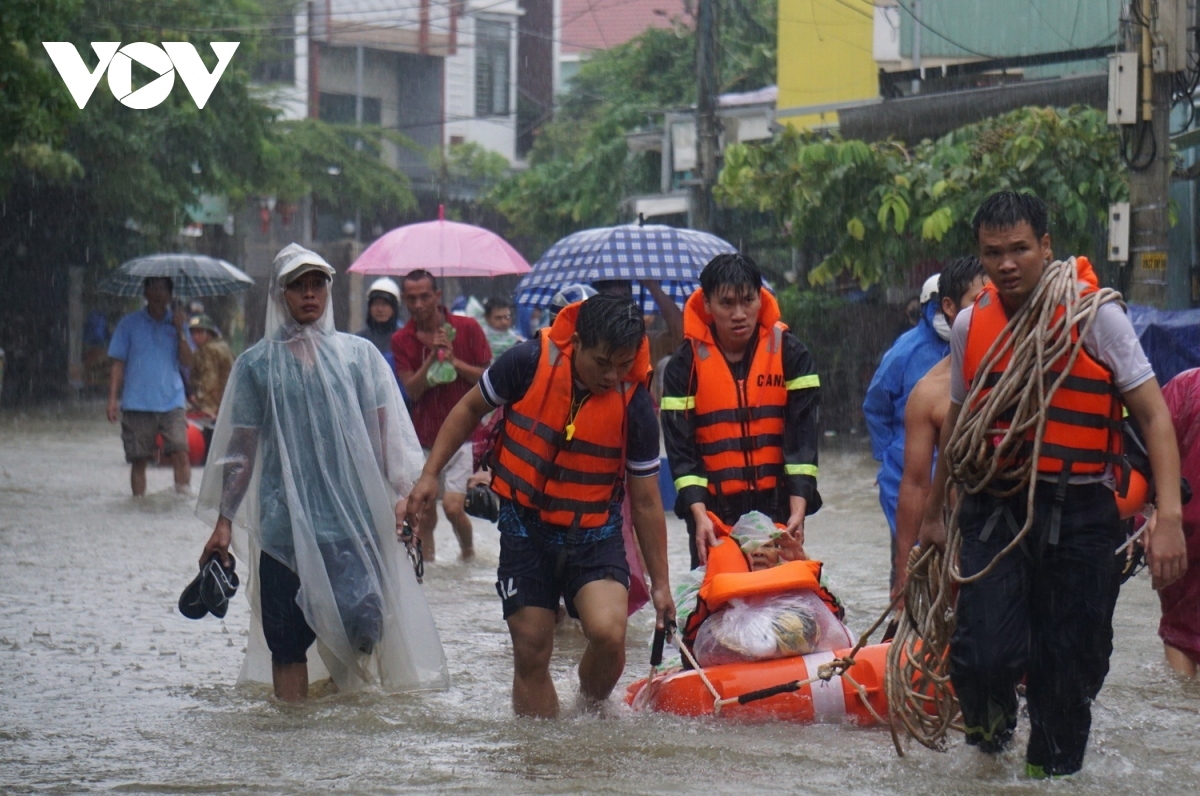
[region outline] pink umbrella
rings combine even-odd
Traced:
[[[348,271],[364,274],[400,276],[418,269],[424,269],[439,277],[494,276],[508,274],[524,274],[530,270],[530,265],[511,245],[498,235],[481,227],[445,220],[443,207],[439,206],[439,220],[407,225],[393,229],[376,240],[360,255]]]

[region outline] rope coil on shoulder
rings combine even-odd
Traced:
[[[1116,291],[1106,288],[1082,294],[1074,258],[1048,264],[1032,295],[1014,314],[982,359],[945,452],[952,481],[962,495],[986,493],[1004,499],[1025,491],[1027,515],[1011,541],[980,571],[964,576],[958,567],[962,541],[958,520],[962,500],[954,501],[948,488],[943,514],[948,516],[945,550],[914,550],[909,558],[904,608],[899,616],[898,629],[888,656],[887,688],[894,740],[899,725],[926,747],[944,751],[949,729],[963,730],[949,678],[949,643],[955,629],[957,586],[980,580],[1025,539],[1033,525],[1037,476],[1051,400],[1070,375],[1101,305],[1122,299]],[[1009,362],[991,385],[987,377],[1006,356]]]

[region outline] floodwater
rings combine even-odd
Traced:
[[[394,696],[369,693],[326,696],[297,707],[274,702],[265,687],[236,687],[250,612],[240,593],[225,619],[186,620],[175,609],[176,596],[193,576],[199,551],[209,532],[192,514],[194,501],[173,496],[169,470],[150,471],[148,499],[132,502],[117,429],[102,420],[103,406],[93,404],[56,413],[0,417],[0,791],[13,793],[103,791],[130,793],[262,792],[647,793],[963,794],[1024,793],[1195,794],[1200,780],[1200,683],[1180,682],[1165,670],[1157,637],[1157,602],[1145,575],[1127,584],[1118,606],[1112,670],[1095,708],[1092,738],[1083,773],[1067,781],[1040,783],[1023,778],[1023,733],[1016,750],[992,760],[958,743],[946,754],[913,745],[906,758],[897,758],[886,729],[843,726],[749,725],[630,713],[618,704],[603,717],[573,713],[574,669],[584,642],[571,626],[558,632],[554,674],[567,715],[558,721],[517,720],[511,715],[509,641],[493,585],[498,543],[492,527],[477,520],[478,561],[468,565],[444,561],[428,565],[425,585],[451,665],[452,687],[448,692]],[[808,551],[825,562],[832,587],[846,603],[852,631],[865,629],[885,603],[888,562],[886,531],[875,500],[869,455],[856,451],[824,453],[821,483],[827,506],[808,523]],[[645,610],[631,619],[628,668],[617,693],[646,670],[652,618]],[[678,572],[687,562],[682,524],[671,520],[671,565]],[[447,555],[456,548],[447,527],[439,527],[439,548]]]

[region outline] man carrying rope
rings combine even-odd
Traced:
[[[1053,264],[1046,206],[1033,195],[1002,191],[986,199],[972,220],[981,260],[992,284],[956,319],[951,342],[951,407],[942,431],[939,459],[920,534],[921,543],[946,547],[953,579],[960,584],[949,666],[969,744],[996,754],[1010,742],[1017,718],[1016,684],[1025,676],[1031,729],[1026,756],[1030,777],[1070,775],[1081,768],[1091,722],[1090,706],[1107,673],[1112,646],[1112,614],[1119,582],[1115,549],[1123,540],[1111,480],[1120,473],[1119,423],[1123,404],[1144,429],[1154,479],[1159,485],[1179,483],[1179,459],[1170,417],[1153,373],[1114,292],[1099,289],[1086,258]],[[1177,580],[1187,567],[1178,490],[1159,490],[1158,525],[1145,544],[1155,589]],[[947,479],[952,476],[960,494],[948,532],[943,516]]]

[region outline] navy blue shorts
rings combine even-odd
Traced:
[[[502,534],[496,588],[503,604],[503,615],[506,619],[522,607],[531,606],[556,611],[562,597],[570,617],[579,618],[573,599],[583,586],[591,582],[611,577],[628,590],[631,581],[622,535],[618,534],[593,542],[581,544],[563,544],[528,536]]]
[[[281,665],[307,663],[306,651],[316,639],[316,634],[309,626],[296,600],[300,584],[299,576],[263,550],[259,563],[261,616],[265,638],[272,655],[272,663]]]

